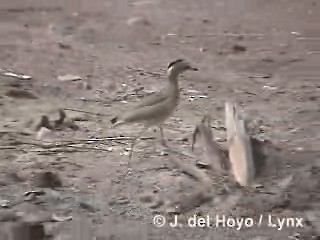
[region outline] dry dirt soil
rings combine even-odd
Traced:
[[[319,183],[320,110],[319,105],[320,79],[320,3],[316,0],[145,0],[73,0],[67,1],[1,0],[0,5],[0,150],[0,239],[255,239],[319,239],[320,224]],[[212,180],[212,189],[206,202],[191,198],[200,186],[198,182],[173,166],[169,160],[173,157],[192,164],[202,160],[200,154],[193,155],[191,151],[192,132],[205,113],[212,115],[212,131],[215,139],[225,146],[224,105],[226,100],[236,101],[242,113],[248,118],[251,132],[254,137],[264,140],[264,168],[257,176],[255,188],[245,189],[228,187],[229,183],[203,168]],[[186,59],[201,71],[185,73],[180,79],[181,101],[177,110],[164,126],[165,136],[177,154],[166,154],[159,142],[157,129],[150,128],[137,143],[131,163],[134,172],[127,174],[129,137],[135,136],[142,128],[138,125],[110,128],[110,118],[127,110],[144,96],[160,89],[166,82],[167,63],[180,58]],[[188,227],[185,221],[194,215],[212,218],[210,227]],[[54,126],[52,131],[39,133],[36,129],[42,117],[46,115]],[[230,226],[235,218],[253,220],[254,224],[238,228]],[[157,227],[153,222],[156,214],[163,214],[167,221],[164,227]],[[290,217],[295,220],[280,229],[270,224]],[[182,226],[172,228],[167,223],[175,218],[173,212],[179,212],[178,219]],[[63,123],[57,121],[60,109],[65,109],[67,117]],[[216,217],[229,219],[228,226],[216,225]],[[69,74],[82,79],[65,79]],[[25,75],[21,76],[8,76],[8,72]],[[295,218],[302,218],[303,228],[299,223]]]

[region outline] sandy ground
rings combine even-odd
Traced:
[[[255,1],[251,0],[174,0],[126,1],[122,0],[66,1],[14,1],[0,2],[0,87],[0,205],[0,239],[243,239],[320,239],[319,182],[320,111],[319,104],[320,4],[314,0]],[[201,71],[184,74],[181,78],[181,102],[177,111],[165,124],[165,135],[171,146],[179,151],[191,155],[191,137],[195,126],[206,112],[214,118],[212,129],[215,139],[225,145],[224,110],[225,100],[235,100],[251,122],[253,136],[268,142],[264,148],[266,156],[264,169],[257,179],[257,190],[225,190],[223,181],[212,174],[212,190],[210,200],[198,206],[187,209],[178,216],[183,226],[172,228],[167,223],[174,218],[167,213],[176,202],[182,202],[199,187],[197,182],[172,166],[158,141],[158,133],[150,129],[137,144],[132,160],[133,174],[123,175],[127,169],[129,141],[118,137],[136,136],[141,126],[132,125],[111,129],[109,121],[112,116],[130,109],[130,105],[151,92],[159,90],[166,82],[165,69],[168,63],[179,58],[186,59]],[[195,214],[199,216],[222,217],[254,220],[253,226],[242,227],[216,226],[213,220],[210,227],[187,227],[186,220]],[[37,141],[35,129],[43,114],[54,120],[58,118],[58,110],[64,108],[75,109],[104,115],[95,115],[66,110],[67,118],[73,123],[60,126]],[[294,221],[281,229],[271,226],[269,215],[272,222],[291,217]],[[157,213],[166,216],[167,222],[161,229],[152,222]],[[28,75],[32,79],[21,79],[3,74],[8,71]],[[59,76],[77,75],[83,80],[61,81]],[[33,228],[31,238],[18,236],[27,227]],[[173,157],[193,163],[197,161],[179,154]],[[107,138],[103,141],[88,142],[76,139]],[[299,226],[297,218],[302,219],[303,227]],[[59,179],[51,179],[52,175],[58,175]],[[119,140],[110,140],[113,136]]]

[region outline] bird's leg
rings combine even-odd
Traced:
[[[162,146],[167,147],[167,143],[165,139],[164,140],[164,135],[162,126],[160,123],[159,128],[160,132],[161,144]]]
[[[129,161],[128,165],[130,166],[130,164],[132,157],[133,153],[133,149],[135,145],[137,140],[147,129],[147,127],[144,127],[134,138],[131,143],[129,155]]]
[[[130,167],[131,163],[130,165],[132,157],[133,153],[133,149],[135,145],[137,140],[139,137],[139,135],[135,136],[137,137],[134,137],[131,143],[129,155],[129,160],[128,164]]]
[[[145,127],[135,136],[137,137],[134,137],[131,143],[130,149],[129,152],[128,169],[127,170],[124,174],[125,175],[131,174],[133,171],[132,164],[131,166],[131,161],[133,153],[133,149],[135,145],[137,140],[147,129],[147,127]]]

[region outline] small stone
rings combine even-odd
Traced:
[[[182,137],[180,140],[183,142],[188,142],[189,140],[189,138],[187,137]]]
[[[295,31],[291,32],[292,35],[299,36],[302,34],[298,32],[293,32]]]
[[[51,218],[52,221],[57,222],[64,222],[72,220],[72,216],[61,216],[54,214],[53,214]]]
[[[106,150],[110,152],[112,152],[114,148],[112,147],[108,147]]]
[[[161,156],[167,156],[168,154],[168,152],[162,151],[158,154]]]
[[[248,49],[246,47],[241,45],[235,44],[232,48],[233,52],[237,53],[244,52]]]
[[[277,87],[265,85],[264,87],[263,85],[263,89],[270,90],[270,91],[279,89]]]
[[[131,17],[133,18],[129,18],[127,21],[127,25],[129,26],[138,25],[148,26],[151,25],[149,21],[143,17]]]
[[[202,47],[201,49],[200,47],[200,52],[205,52],[209,49],[208,48]]]
[[[296,150],[295,151],[301,152],[305,150],[304,149],[303,147],[298,147],[294,149]]]
[[[260,189],[265,187],[261,184],[257,183],[255,184],[253,184],[252,187],[256,189]]]
[[[197,90],[192,89],[188,89],[187,92],[188,93],[196,94],[200,92]]]
[[[64,49],[71,49],[71,46],[69,44],[61,42],[58,43],[59,48]]]
[[[63,82],[70,81],[76,81],[81,80],[81,77],[80,76],[68,74],[69,75],[58,76],[58,80]]]
[[[93,202],[87,201],[82,200],[80,203],[80,207],[91,212],[95,212],[99,209],[95,206],[94,206]]]
[[[196,166],[199,168],[206,169],[210,168],[210,163],[205,162],[203,161],[197,160],[196,162]]]
[[[198,95],[197,97],[201,99],[208,98],[208,96],[204,95]]]
[[[293,235],[288,236],[288,239],[295,240],[301,239],[300,238],[300,233],[296,233],[298,232],[294,233]]]
[[[0,198],[0,207],[4,208],[8,208],[9,207],[9,203],[11,203],[7,200],[1,200]]]

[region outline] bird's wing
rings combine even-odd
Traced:
[[[131,122],[147,122],[159,119],[159,120],[166,117],[174,109],[175,105],[174,103],[171,103],[169,99],[164,100],[153,105],[145,106],[143,106],[139,108],[137,108],[130,112],[122,116],[123,121],[128,123]]]
[[[136,121],[135,113],[139,114],[142,110],[140,109],[146,109],[147,113],[149,111],[148,108],[151,107],[151,108],[157,105],[160,105],[168,99],[168,93],[167,95],[165,91],[161,91],[159,92],[153,93],[153,94],[144,98],[139,102],[132,107],[133,111],[131,111],[127,113],[116,116],[109,121],[112,122],[110,123],[118,125],[115,123],[123,123],[123,121],[127,122]]]
[[[162,91],[154,93],[153,94],[142,99],[139,103],[134,106],[135,109],[147,106],[151,106],[159,103],[165,101],[168,97],[165,90]]]

